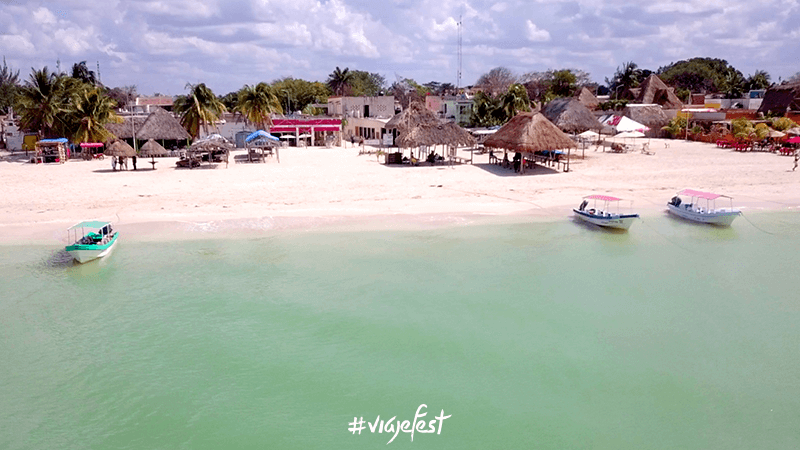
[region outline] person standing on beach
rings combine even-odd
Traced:
[[[112,156],[111,158],[111,162],[112,170],[115,171],[117,170],[117,160],[116,156]]]
[[[137,156],[133,155],[135,156],[132,156],[132,160],[133,170],[136,171],[137,169],[137,165],[136,167],[137,161]]]
[[[792,171],[795,171],[798,166],[798,161],[800,158],[800,150],[795,150],[794,155],[794,165]]]

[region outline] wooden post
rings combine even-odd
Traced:
[[[571,155],[571,147],[568,147],[568,154],[566,168],[566,172],[569,172],[569,167]]]

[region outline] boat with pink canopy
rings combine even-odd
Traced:
[[[669,212],[685,219],[701,223],[711,224],[721,226],[730,226],[735,218],[741,214],[740,210],[733,208],[732,202],[732,198],[724,195],[690,189],[684,189],[676,194],[667,205]],[[716,201],[720,198],[728,199],[730,203],[730,207],[726,208],[716,208]]]
[[[620,213],[619,208],[619,204],[622,199],[605,195],[591,195],[583,197],[583,201],[577,209],[573,209],[575,216],[585,221],[599,226],[617,229],[626,230],[631,226],[634,220],[639,218],[639,215],[634,213],[626,214]],[[611,205],[616,205],[616,208],[612,208]],[[589,202],[593,202],[590,208]],[[598,208],[598,202],[602,205]]]

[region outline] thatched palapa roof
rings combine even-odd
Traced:
[[[541,113],[526,113],[519,113],[494,134],[487,139],[484,144],[487,147],[500,148],[520,152],[531,152],[569,148],[576,148],[576,143],[560,130]]]
[[[129,157],[136,156],[136,151],[129,145],[125,141],[117,140],[107,147],[104,154],[108,156],[125,157]]]
[[[771,87],[767,90],[758,111],[760,113],[782,115],[789,111],[796,111],[800,110],[800,82],[788,83]]]
[[[396,129],[400,131],[421,125],[438,125],[440,121],[433,112],[427,109],[422,103],[411,103],[405,110],[391,118],[384,126],[385,129]]]
[[[423,124],[402,131],[398,137],[396,142],[399,147],[406,148],[411,148],[423,145],[475,146],[477,141],[471,134],[454,123],[439,123],[437,124]]]
[[[138,134],[138,130],[147,119],[144,117],[123,117],[123,121],[120,123],[108,123],[103,126],[118,139],[132,139],[134,134],[134,129],[137,130],[137,139],[139,138]]]
[[[576,95],[576,97],[584,106],[590,110],[597,109],[600,103],[596,96],[587,88],[583,87]]]
[[[188,150],[191,152],[205,152],[219,150],[226,150],[228,151],[234,148],[234,145],[228,140],[218,134],[212,134],[194,142]]]
[[[647,78],[637,88],[633,88],[628,91],[627,97],[632,97],[635,103],[648,104],[657,104],[667,109],[681,109],[684,105],[674,92],[674,88],[667,86],[656,74],[652,74]]]
[[[575,98],[559,98],[551,101],[543,108],[542,113],[545,117],[560,129],[565,132],[572,133],[580,133],[589,130],[600,130],[602,126],[588,108]]]
[[[669,124],[670,118],[660,105],[628,105],[623,111],[623,115],[650,128],[646,133],[647,134],[655,136],[659,134],[661,129]]]
[[[172,114],[161,108],[156,108],[146,119],[136,131],[136,139],[177,140],[185,140],[191,137],[176,118]]]
[[[168,152],[165,148],[152,139],[149,139],[139,150],[139,156],[165,156]]]

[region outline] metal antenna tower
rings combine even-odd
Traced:
[[[457,74],[456,93],[460,89],[460,85],[462,76],[462,15],[460,15],[459,20],[457,24],[458,30],[458,38],[457,61],[458,69]]]
[[[97,84],[99,85],[103,84],[101,82],[100,70],[100,67],[99,60],[97,62],[97,73],[96,71],[97,79]]]

